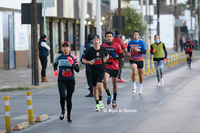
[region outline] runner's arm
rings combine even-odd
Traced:
[[[120,39],[119,38],[120,43],[119,43],[121,47],[122,50],[126,49],[127,45],[123,43],[124,42]]]
[[[81,71],[80,70],[79,65],[77,64],[75,65],[73,65],[73,69],[77,72]]]
[[[153,46],[151,44],[150,49],[150,53],[153,54],[154,54],[153,51]]]
[[[142,50],[138,52],[141,52],[139,53],[146,54],[146,50]]]
[[[146,54],[146,47],[144,41],[142,44],[142,48],[139,52],[143,54]]]
[[[57,68],[58,64],[56,63],[54,63],[53,69],[54,67],[54,71],[58,69]]]
[[[192,41],[191,46],[191,48],[194,49],[194,45]]]
[[[117,58],[118,59],[122,59],[124,57],[123,54],[124,53],[120,53]]]
[[[165,53],[165,59],[167,59],[167,52],[165,44],[163,42],[163,49]]]
[[[184,51],[186,48],[186,43],[184,43]]]
[[[56,69],[57,71],[58,61],[58,56],[56,56],[53,67],[55,72]]]

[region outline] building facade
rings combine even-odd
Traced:
[[[31,40],[31,26],[27,25],[21,24],[21,3],[30,3],[32,0],[0,0],[1,5],[0,6],[0,69],[16,69],[22,67],[31,67],[32,62],[31,49],[32,51]],[[47,43],[51,48],[49,57],[48,58],[48,65],[52,65],[56,56],[61,48],[61,43],[64,41],[69,41],[72,45],[72,53],[76,55],[79,61],[80,54],[79,56],[79,49],[80,43],[79,45],[80,29],[80,18],[81,0],[54,0],[54,7],[46,7],[45,9],[46,23],[46,27]],[[86,16],[85,27],[85,31],[86,38],[88,33],[96,33],[96,27],[95,23],[96,19],[96,0],[85,0],[85,10]],[[102,17],[108,13],[110,9],[110,5],[102,2],[101,4],[102,12]],[[40,24],[42,25],[38,25],[38,41],[40,36],[44,33],[44,23]],[[43,17],[44,15],[44,8],[43,11]]]

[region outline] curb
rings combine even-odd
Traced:
[[[49,117],[47,114],[42,114],[44,115],[41,115],[37,117],[36,116],[35,122],[41,122],[46,120],[50,118]]]
[[[29,123],[25,122],[22,122],[22,123],[15,125],[12,130],[14,131],[17,130],[21,130],[26,128],[30,126]]]

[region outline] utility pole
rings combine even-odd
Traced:
[[[81,11],[80,16],[81,14],[80,19],[80,59],[82,55],[83,54],[83,50],[85,41],[85,23],[84,25],[85,17],[85,0],[81,0]]]
[[[146,31],[146,43],[145,41],[147,49],[148,53],[147,51],[148,59],[150,58],[149,49],[149,25],[148,25],[150,20],[149,19],[148,14],[149,16],[149,0],[146,0],[146,14],[148,21],[147,20]]]
[[[198,0],[198,23],[199,29],[198,36],[199,34],[198,39],[198,43],[200,42],[200,0]],[[199,49],[199,45],[198,45],[198,49]]]
[[[142,25],[144,25],[144,21],[143,10],[143,0],[140,0],[141,8],[142,20]]]
[[[46,4],[45,0],[43,0],[43,4],[44,12],[44,34],[46,34],[46,13],[45,15]]]
[[[119,24],[118,22],[118,27],[121,32],[121,35],[122,35],[122,25],[121,12],[121,0],[118,0],[118,20]],[[121,37],[122,37],[122,36],[121,36]]]
[[[191,19],[190,17],[191,21],[191,31],[193,29],[192,22],[192,0],[190,0],[190,10],[191,16],[190,14]]]
[[[194,47],[196,50],[196,46],[197,32],[197,28],[196,30],[197,24],[197,16],[196,12],[197,8],[197,0],[195,0],[195,11],[194,9],[195,15],[195,22],[194,31],[195,29],[194,34],[194,38],[193,36],[194,43]]]
[[[97,33],[100,37],[100,45],[102,43],[102,39],[101,28],[101,4],[100,0],[96,0],[96,14],[97,28],[97,32],[96,30]]]
[[[160,0],[157,0],[157,35],[161,36],[160,35],[160,21],[159,23],[160,19]]]
[[[33,54],[34,52],[34,58],[33,56],[34,60],[34,85],[37,86],[39,85],[39,77],[38,62],[38,45],[37,40],[38,40],[37,36],[38,38],[37,31],[37,7],[36,0],[32,0],[32,29],[33,27],[32,31],[33,39],[33,43],[32,45],[34,46],[34,50]]]
[[[178,51],[178,41],[179,43],[178,36],[178,27],[174,27],[174,32],[175,32],[174,36],[175,36],[174,44],[176,47],[176,49],[174,50]],[[179,19],[178,18],[177,9],[177,0],[174,0],[174,12],[175,20]]]

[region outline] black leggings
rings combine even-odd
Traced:
[[[122,78],[121,77],[122,69],[123,63],[122,59],[118,59],[119,63],[119,72],[118,79]]]
[[[74,91],[75,85],[75,80],[64,81],[58,80],[58,86],[60,97],[60,103],[62,112],[65,111],[65,101],[66,99],[67,107],[67,117],[70,118],[71,111],[72,107],[72,95]],[[67,90],[67,94],[66,96],[66,92]]]
[[[46,77],[46,73],[47,63],[47,56],[39,56],[40,61],[42,66],[41,75],[42,77]]]

